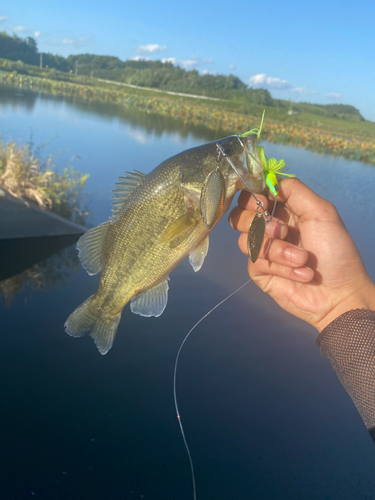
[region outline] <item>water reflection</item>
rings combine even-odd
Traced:
[[[21,272],[15,273],[15,270],[25,266],[27,264],[23,253],[21,258],[15,261],[16,265],[11,262],[10,270],[7,273],[3,268],[0,273],[0,299],[2,299],[7,307],[9,307],[17,294],[26,289],[46,292],[57,286],[63,286],[67,284],[68,276],[68,270],[72,270],[77,271],[79,267],[79,260],[75,246],[71,244],[77,237],[69,236],[54,242],[44,243],[44,252],[51,252],[52,249],[56,250],[58,246],[70,244],[70,246],[61,250],[29,267]],[[0,246],[0,254],[3,261],[7,263],[6,256]],[[13,245],[8,245],[9,250],[16,247]],[[3,279],[8,275],[12,276],[5,279]]]
[[[37,99],[50,105],[52,103],[64,103],[67,113],[80,111],[84,115],[94,115],[97,119],[99,115],[102,120],[106,120],[110,122],[114,120],[130,125],[137,129],[141,128],[144,132],[148,134],[152,133],[159,137],[167,133],[178,133],[181,138],[187,138],[189,135],[206,142],[214,140],[221,136],[225,136],[225,132],[220,129],[214,131],[210,130],[203,126],[186,123],[183,119],[151,114],[141,110],[105,101],[90,101],[82,99],[76,96],[61,96],[0,85],[0,108],[3,106],[22,107],[30,111],[34,109]]]
[[[10,308],[0,307],[1,347],[0,351],[2,410],[0,417],[0,461],[4,472],[0,498],[29,498],[34,491],[36,499],[66,498],[143,498],[191,500],[190,472],[173,407],[172,380],[175,355],[189,327],[247,279],[245,256],[239,253],[236,234],[224,218],[210,235],[210,250],[202,270],[196,275],[185,260],[171,274],[169,303],[161,318],[141,318],[125,307],[114,349],[106,356],[100,356],[91,339],[73,339],[64,333],[64,322],[73,309],[96,290],[96,283],[78,263],[74,246],[69,249],[73,257],[66,265],[52,257],[28,272],[7,282],[1,301],[12,301]],[[252,283],[208,317],[186,343],[179,365],[178,386],[180,406],[197,474],[198,498],[225,500],[231,498],[289,500],[328,498],[344,500],[373,498],[375,472],[373,445],[361,420],[326,359],[322,357],[315,344],[316,332],[281,309]],[[116,105],[82,102],[44,96],[36,100],[33,115],[0,102],[6,125],[19,132],[28,126],[36,127],[36,142],[47,140],[52,133],[59,135],[53,150],[69,148],[82,157],[80,170],[91,173],[89,191],[97,191],[93,203],[95,225],[109,218],[111,190],[118,176],[133,168],[145,172],[175,153],[220,136],[206,131],[198,136],[196,128],[143,113],[127,113]],[[360,250],[370,250],[365,260],[374,276],[371,204],[375,171],[361,165],[289,147],[267,144],[267,154],[287,160],[290,170],[337,204],[346,224],[358,232]],[[28,287],[27,302],[13,293]],[[185,132],[196,137],[176,144],[176,138],[183,137]],[[348,193],[361,195],[361,204],[354,203]],[[351,209],[356,217],[352,224],[348,213]]]
[[[1,260],[3,264],[0,268],[0,280],[5,280],[22,272],[38,262],[47,258],[59,251],[71,245],[77,241],[80,235],[78,234],[58,236],[50,236],[34,238],[21,238],[0,240],[0,252]]]
[[[38,98],[38,93],[34,92],[25,92],[22,88],[18,89],[13,87],[4,86],[0,86],[0,108],[4,106],[9,106],[13,108],[18,108],[22,107],[26,111],[31,111],[34,109],[36,102]]]

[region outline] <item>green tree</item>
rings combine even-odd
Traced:
[[[15,61],[19,60],[26,64],[31,64],[35,65],[38,64],[38,54],[36,41],[33,38],[29,37],[25,40],[21,39],[16,35],[10,36],[4,32],[0,32],[0,57],[3,58]]]

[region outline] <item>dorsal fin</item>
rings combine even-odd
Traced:
[[[115,184],[117,189],[113,190],[112,203],[112,214],[114,214],[110,217],[110,221],[112,224],[117,221],[120,215],[121,210],[124,204],[127,200],[130,195],[145,181],[146,175],[138,171],[134,170],[134,172],[125,172],[125,177],[120,177],[119,182]]]

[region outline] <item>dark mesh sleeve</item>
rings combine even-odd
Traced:
[[[328,325],[320,334],[317,339],[317,343],[323,355],[329,358],[342,384],[352,399],[372,437],[375,441],[375,311],[357,309],[345,313]]]

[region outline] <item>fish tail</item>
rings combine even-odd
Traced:
[[[93,339],[98,349],[103,356],[105,354],[111,349],[116,333],[121,316],[121,312],[114,317],[109,319],[103,318],[96,314],[94,309],[90,306],[94,298],[94,294],[81,304],[68,318],[65,323],[65,327],[66,333],[73,337],[80,337],[88,333]]]

